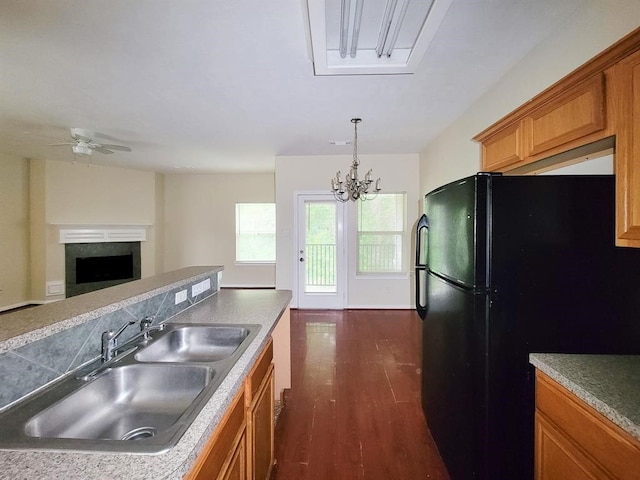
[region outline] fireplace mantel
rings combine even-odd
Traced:
[[[146,241],[146,231],[148,226],[142,225],[56,225],[59,230],[59,243],[63,244],[76,243],[92,243],[115,242],[125,242]]]

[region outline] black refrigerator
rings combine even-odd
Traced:
[[[423,320],[422,404],[429,428],[453,480],[529,480],[533,478],[535,386],[533,368],[527,360],[530,352],[640,354],[640,249],[614,247],[614,176],[508,176],[481,173],[438,188],[425,196],[425,214],[418,222],[416,244],[416,308]]]

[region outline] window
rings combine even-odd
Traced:
[[[236,208],[236,263],[275,263],[276,252],[275,203],[237,203]]]
[[[405,235],[405,212],[406,196],[403,192],[399,194],[379,194],[375,199],[357,202],[358,229],[357,233],[358,239],[358,248],[357,273],[403,273],[403,239]]]

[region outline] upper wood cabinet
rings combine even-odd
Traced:
[[[640,51],[624,59],[616,65],[615,76],[618,101],[616,124],[617,128],[615,161],[617,206],[616,233],[618,240],[617,244],[621,246],[640,246],[640,167],[640,122]]]
[[[640,247],[640,128],[640,32],[639,28],[473,138],[481,144],[481,171],[527,173],[536,171],[538,165],[545,169],[558,162],[572,160],[566,152],[576,153],[576,158],[582,157],[584,152],[595,145],[606,144],[615,148],[616,200],[616,245]]]
[[[533,156],[582,138],[594,133],[604,130],[605,126],[605,78],[603,72],[583,83],[568,89],[555,99],[533,111],[522,120],[522,131],[525,138],[525,156]]]
[[[498,171],[507,172],[535,162],[539,160],[604,138],[611,135],[613,122],[608,122],[607,93],[607,75],[603,72],[599,72],[537,101],[533,100],[493,126],[473,138],[482,144],[481,171]]]
[[[515,164],[519,164],[523,161],[525,157],[522,146],[523,135],[521,121],[506,127],[494,133],[489,137],[485,138],[482,144],[482,171],[500,171]]]

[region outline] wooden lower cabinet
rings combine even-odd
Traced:
[[[226,413],[223,419],[201,453],[192,469],[185,479],[190,480],[211,480],[246,479],[246,445],[245,392],[241,390]]]
[[[246,379],[244,388],[237,395],[216,430],[207,443],[189,474],[184,478],[188,480],[267,480],[270,475],[274,460],[274,384],[273,343],[271,337]]]
[[[546,375],[538,371],[536,375],[535,457],[535,480],[640,480],[640,442],[599,413]]]
[[[273,346],[271,341],[266,348],[247,379],[246,388],[247,425],[248,451],[248,479],[253,480],[268,480],[274,461],[274,381]]]
[[[238,446],[234,451],[230,460],[229,466],[221,477],[224,480],[246,480],[247,476],[246,461],[246,435],[243,435]]]

